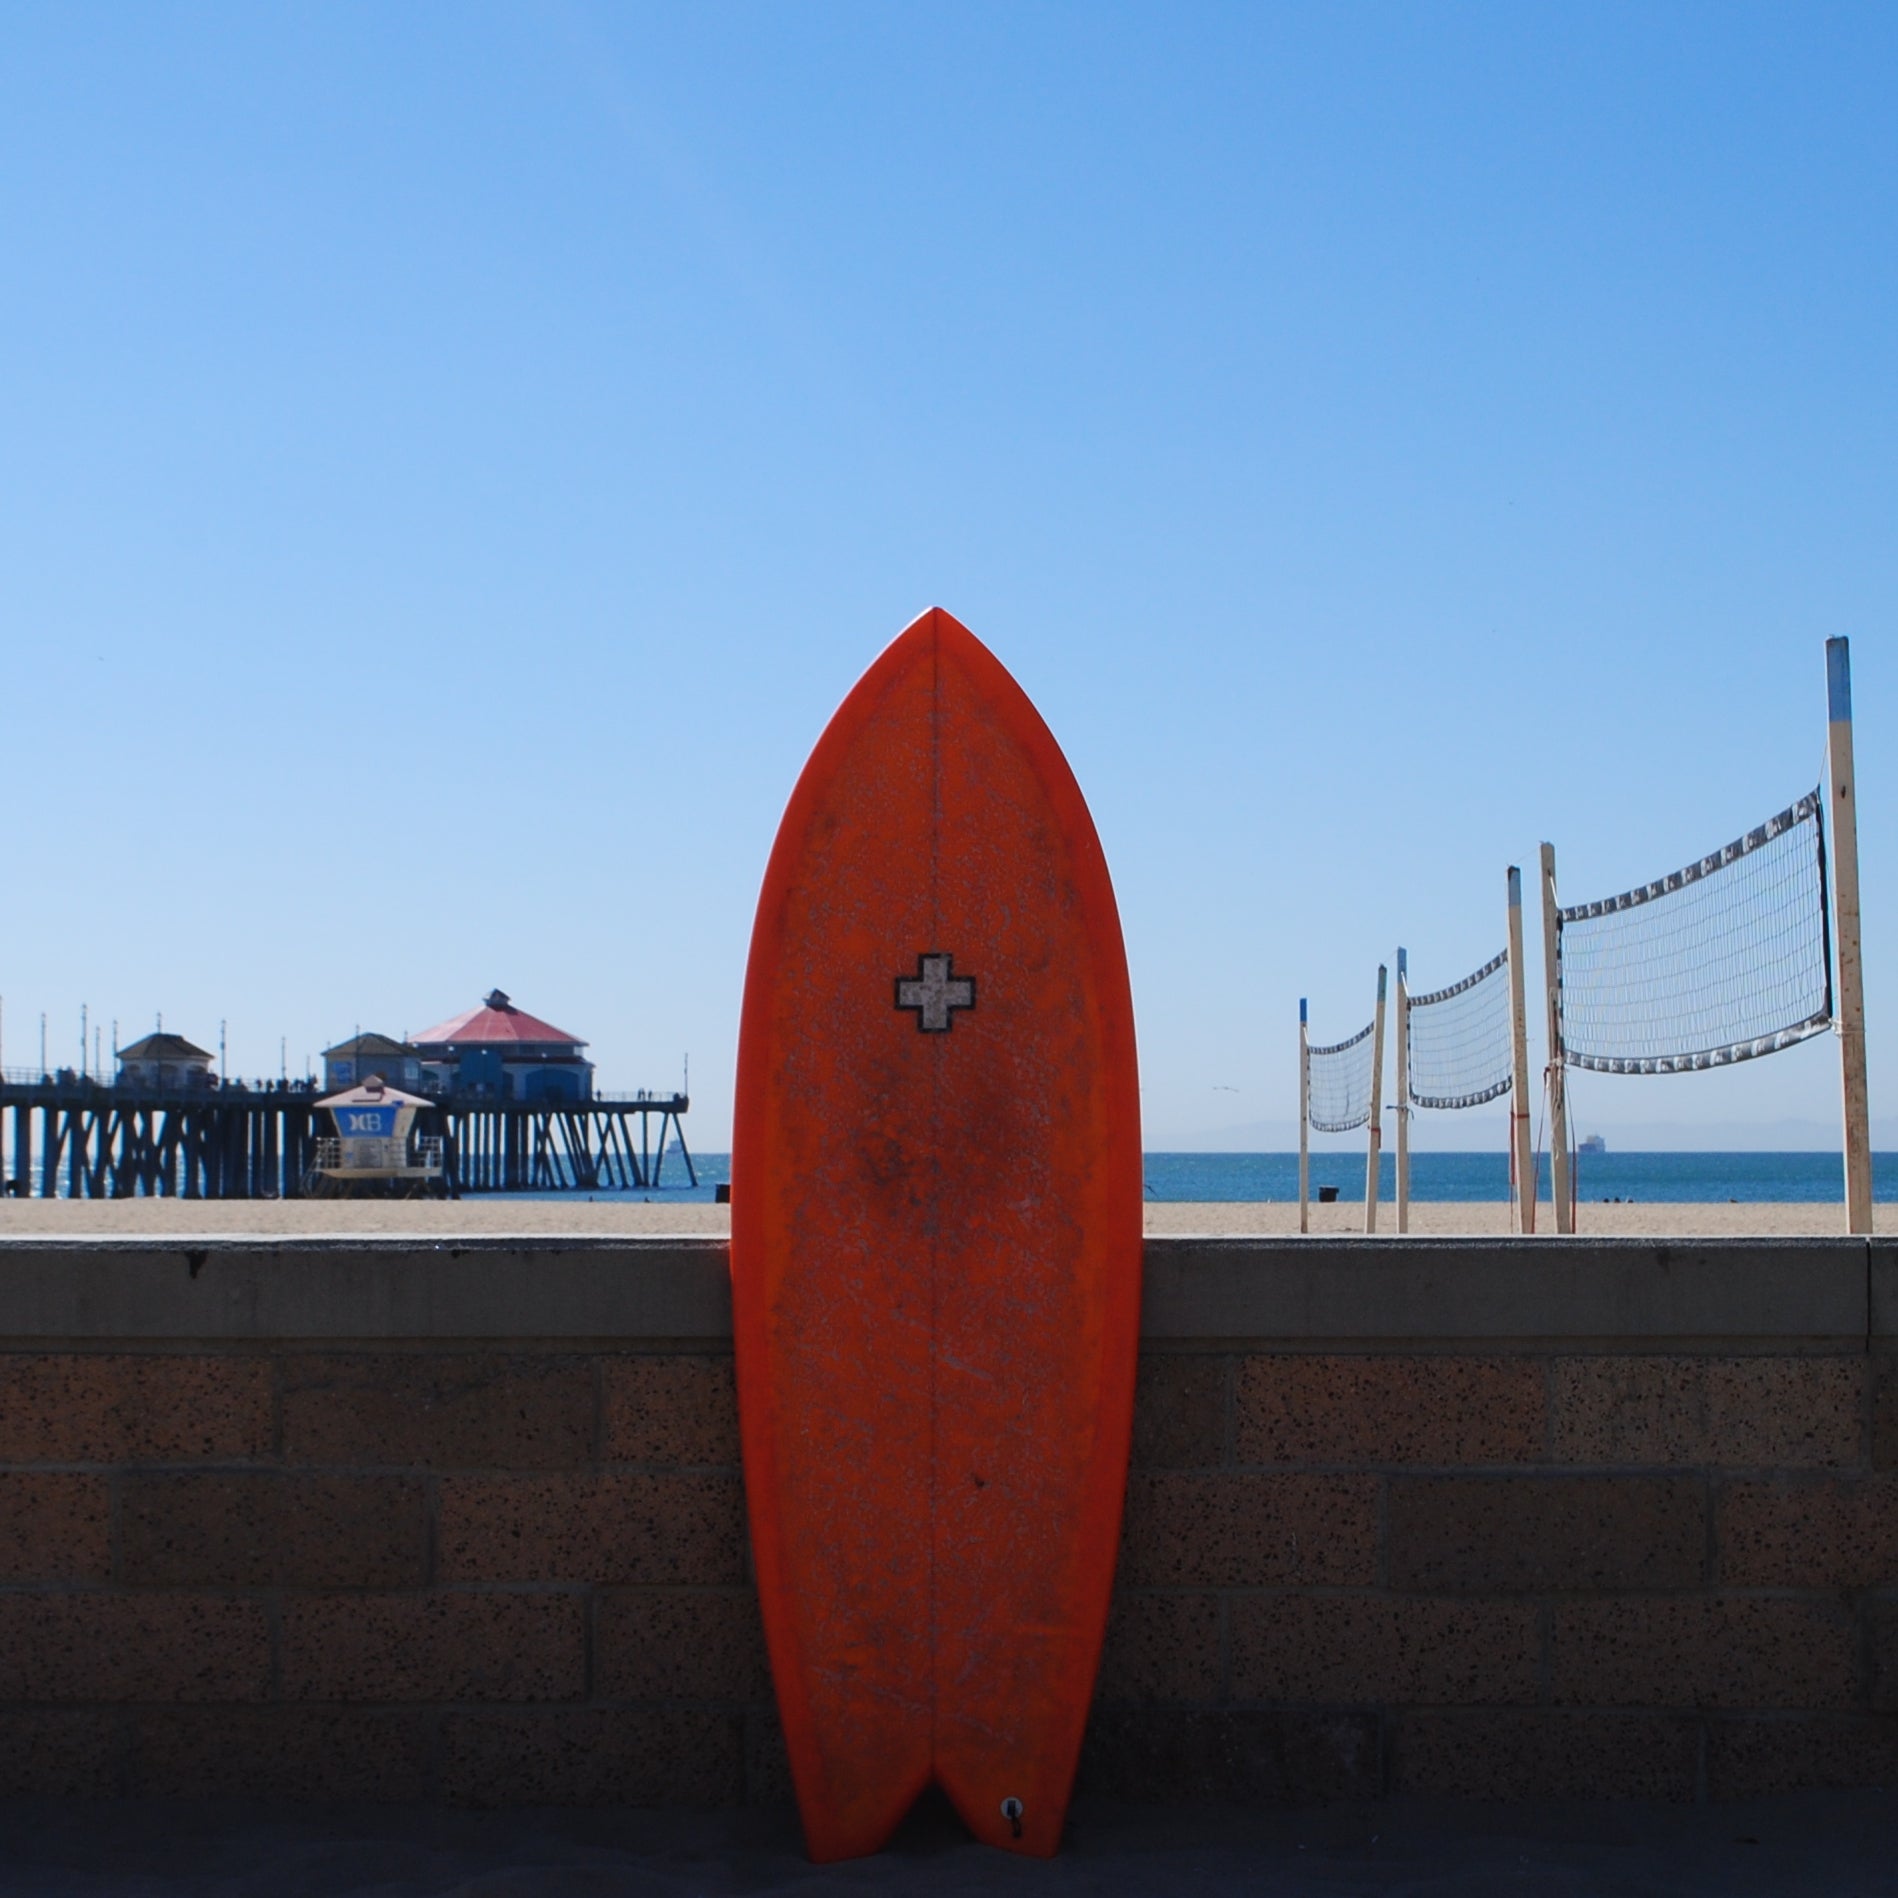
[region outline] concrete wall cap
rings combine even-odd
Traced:
[[[1743,1240],[1157,1238],[1147,1241],[1144,1334],[1155,1342],[1404,1348],[1433,1343],[1593,1345],[1605,1349],[1854,1348],[1898,1330],[1898,1244],[1857,1239]],[[726,1242],[718,1237],[536,1237],[475,1239],[398,1237],[0,1239],[0,1339],[20,1344],[57,1340],[729,1340],[730,1306]]]

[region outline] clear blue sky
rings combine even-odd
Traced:
[[[1724,842],[1816,781],[1824,743],[1823,638],[1854,637],[1875,1110],[1893,1108],[1898,571],[1898,12],[1879,6],[493,6],[13,5],[0,19],[0,479],[5,1059],[74,1058],[81,1002],[127,1036],[164,1021],[259,1073],[363,1027],[417,1029],[499,986],[592,1042],[606,1084],[670,1084],[690,1050],[698,1145],[725,1144],[741,969],[759,875],[786,793],[827,715],[880,646],[928,603],[953,609],[1011,665],[1070,753],[1115,868],[1134,971],[1150,1146],[1294,1120],[1296,998],[1324,1032],[1366,1019],[1376,963],[1406,942],[1420,987],[1455,978],[1502,941],[1504,869],[1554,839],[1568,897],[1605,895]],[[1584,1123],[1702,1130],[1837,1119],[1835,1051],[1827,1041],[1724,1077],[1581,1084]]]

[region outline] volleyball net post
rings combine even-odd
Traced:
[[[1378,1217],[1382,1137],[1381,1100],[1386,1011],[1387,967],[1379,964],[1376,1003],[1373,1023],[1369,1102],[1364,1230],[1367,1235],[1376,1234]]]
[[[1836,1015],[1840,1041],[1843,1117],[1845,1195],[1848,1233],[1870,1234],[1873,1227],[1872,1172],[1864,1011],[1849,646],[1846,637],[1827,640],[1829,809],[1832,821],[1831,889],[1836,925]]]
[[[1309,1140],[1310,1118],[1310,1061],[1307,998],[1300,997],[1299,1006],[1299,1153],[1298,1176],[1299,1230],[1303,1235],[1309,1231]]]
[[[1567,1115],[1564,1079],[1563,1004],[1561,985],[1561,925],[1556,893],[1555,853],[1552,844],[1545,841],[1540,846],[1548,1048],[1546,1083],[1550,1117],[1550,1156],[1556,1234],[1572,1234],[1574,1209],[1571,1199]]]
[[[1408,1233],[1409,1191],[1409,1023],[1406,949],[1399,945],[1396,962],[1395,1038],[1395,1111],[1397,1118],[1395,1160],[1395,1208],[1396,1230],[1401,1235]]]
[[[1508,916],[1507,955],[1510,978],[1511,1103],[1510,1116],[1511,1185],[1514,1202],[1514,1229],[1525,1236],[1534,1234],[1536,1217],[1536,1183],[1528,1071],[1521,882],[1520,868],[1508,867]]]

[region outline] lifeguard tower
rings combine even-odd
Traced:
[[[445,1194],[442,1137],[415,1133],[418,1111],[433,1104],[424,1098],[389,1086],[376,1074],[360,1085],[326,1097],[315,1105],[330,1114],[335,1133],[315,1138],[312,1163],[303,1186],[310,1197],[376,1196],[415,1197]]]

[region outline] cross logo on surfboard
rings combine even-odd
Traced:
[[[895,986],[897,1008],[916,1010],[918,1031],[931,1033],[952,1031],[955,1010],[974,1008],[977,988],[973,978],[952,976],[953,955],[936,953],[918,956],[918,976],[911,978],[898,977]]]

